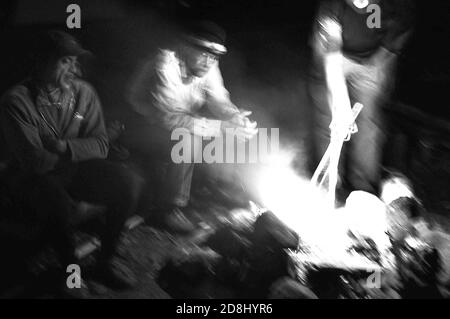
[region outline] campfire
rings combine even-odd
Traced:
[[[414,198],[411,188],[396,178],[385,184],[382,199],[361,191],[351,193],[344,206],[338,209],[330,208],[326,201],[327,194],[315,187],[306,179],[298,175],[291,167],[292,154],[277,154],[264,168],[258,179],[259,191],[263,202],[256,204],[250,201],[248,207],[231,211],[228,217],[194,249],[180,258],[168,261],[159,274],[160,284],[166,289],[186,281],[192,286],[207,278],[230,288],[237,294],[232,297],[259,298],[399,298],[398,283],[402,281],[416,288],[430,289],[434,285],[433,276],[439,272],[439,260],[433,247],[423,241],[414,230],[414,216],[410,216],[411,204],[419,204]],[[416,271],[414,278],[407,275],[413,267]]]

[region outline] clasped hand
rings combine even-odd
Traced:
[[[45,136],[42,138],[42,142],[45,148],[49,151],[56,154],[61,155],[65,154],[67,150],[67,141],[55,138],[56,137],[49,136]]]
[[[226,121],[222,121],[222,125],[221,127],[223,132],[227,134],[227,129],[232,129],[232,133],[237,137],[239,141],[245,141],[252,138],[256,135],[258,131],[256,122],[253,122],[247,117],[253,112],[249,111],[242,111],[237,113],[230,119]]]

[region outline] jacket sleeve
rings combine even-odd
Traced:
[[[238,108],[232,103],[229,97],[229,93],[224,86],[223,79],[219,67],[218,63],[216,63],[209,72],[207,76],[206,86],[205,91],[206,89],[207,100],[206,105],[209,110],[218,118],[223,119],[227,119],[231,117],[235,114],[239,112]]]
[[[149,63],[136,78],[130,90],[130,101],[135,111],[140,114],[148,118],[150,122],[157,123],[166,129],[171,131],[177,128],[183,128],[195,135],[204,136],[218,136],[220,133],[221,122],[200,117],[186,112],[179,95],[180,93],[177,89],[177,83],[179,76],[171,67],[167,60],[164,56],[160,55],[153,63]]]
[[[1,110],[1,114],[0,118],[2,131],[6,145],[13,158],[19,162],[21,169],[39,174],[43,174],[54,169],[59,161],[59,156],[46,150],[44,147],[39,134],[39,130],[37,124],[33,122],[32,117],[26,112],[26,108],[18,97],[9,97],[2,103]]]
[[[78,162],[93,159],[103,159],[107,157],[109,148],[109,144],[101,105],[98,95],[92,87],[87,86],[88,90],[85,97],[87,105],[82,125],[81,125],[78,138],[68,140],[68,147],[70,150],[72,162]]]

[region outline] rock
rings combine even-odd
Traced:
[[[166,288],[175,287],[181,283],[195,284],[212,274],[212,270],[219,261],[221,257],[215,252],[209,249],[196,249],[194,250],[186,251],[178,256],[169,259],[160,270],[158,276],[158,281],[162,288]]]
[[[345,208],[348,227],[351,232],[357,237],[364,237],[371,238],[376,244],[379,250],[382,251],[390,246],[389,239],[386,233],[388,229],[387,214],[387,209],[385,204],[378,198],[372,194],[362,191],[353,191],[346,200]]]
[[[414,199],[405,197],[400,198],[395,200],[388,206],[387,216],[388,231],[390,238],[394,241],[398,241],[403,239],[408,236],[411,232],[413,227],[413,216],[415,213],[415,205],[416,201]]]
[[[236,229],[242,231],[247,231],[252,229],[257,217],[255,213],[250,210],[241,208],[237,209],[235,209],[230,212],[230,222],[234,229]]]
[[[248,264],[244,261],[239,261],[235,259],[228,259],[222,258],[218,265],[215,268],[216,279],[220,282],[229,287],[238,290],[242,287],[246,275],[248,271]]]
[[[246,296],[248,298],[265,298],[272,283],[280,277],[289,277],[289,271],[288,267],[289,257],[286,251],[281,248],[273,248],[269,246],[259,245],[253,245],[248,258],[248,269],[246,275],[243,280]]]
[[[271,299],[319,299],[311,290],[292,278],[287,277],[283,277],[273,283],[269,290],[268,298]]]
[[[268,211],[259,216],[255,223],[254,228],[252,239],[253,243],[259,245],[264,245],[279,248],[293,249],[297,249],[299,244],[299,237],[297,233],[291,229],[285,224],[272,212]]]
[[[439,231],[430,231],[420,233],[419,235],[421,239],[429,245],[435,248],[439,255],[441,265],[437,275],[438,284],[443,287],[450,288],[450,235]]]
[[[216,252],[222,256],[227,259],[233,259],[242,260],[250,246],[250,241],[243,236],[239,234],[230,227],[223,227],[215,231],[217,232],[208,238],[206,245]]]
[[[246,258],[247,260],[251,249],[251,242],[241,234],[235,231],[231,225],[220,228],[215,234],[214,233],[205,244],[223,257],[218,264],[215,269],[216,276],[218,280],[230,286],[237,287],[241,285],[246,273],[247,267]]]
[[[438,298],[440,294],[438,290],[438,274],[441,269],[441,261],[438,250],[417,237],[409,236],[401,243],[397,243],[394,247],[394,252],[396,259],[396,264],[402,288],[399,292],[403,298]]]

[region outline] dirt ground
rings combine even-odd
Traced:
[[[220,283],[209,281],[199,282],[195,285],[181,283],[176,291],[164,290],[158,282],[158,272],[168,259],[187,256],[198,248],[197,244],[208,234],[220,225],[228,220],[231,211],[235,208],[242,207],[247,199],[246,194],[236,192],[236,190],[230,192],[222,191],[217,193],[217,189],[195,196],[193,200],[193,218],[202,224],[198,231],[188,236],[172,234],[166,230],[151,224],[151,216],[148,223],[142,224],[125,234],[121,243],[119,251],[122,257],[118,262],[123,264],[133,272],[138,279],[138,285],[132,290],[120,292],[114,292],[103,287],[100,292],[86,291],[86,298],[147,298],[156,299],[179,298],[235,298],[234,292]],[[450,215],[427,213],[424,219],[432,225],[438,227],[450,235]]]
[[[169,259],[187,256],[198,248],[197,244],[220,224],[226,222],[230,212],[235,208],[242,207],[246,199],[245,194],[213,192],[194,197],[193,202],[193,218],[200,223],[199,230],[189,235],[176,235],[158,226],[152,225],[151,215],[144,223],[125,233],[119,247],[119,257],[116,262],[132,272],[138,280],[135,289],[123,291],[114,291],[92,281],[87,281],[88,287],[82,288],[84,298],[107,299],[121,298],[130,299],[159,299],[182,298],[235,298],[234,291],[219,283],[211,281],[198,282],[194,287],[188,283],[180,283],[176,291],[162,288],[158,280],[158,273],[161,268]],[[432,224],[439,226],[450,235],[450,217],[439,214],[427,213],[426,220]],[[58,296],[47,291],[34,288],[32,295],[25,293],[26,297],[41,298],[58,298]],[[19,287],[17,297],[24,296],[23,287]],[[89,264],[93,259],[92,255],[84,260],[84,264]],[[41,285],[45,286],[47,282],[41,280]]]
[[[121,245],[121,250],[124,257],[123,263],[132,270],[139,279],[139,283],[137,287],[131,291],[119,292],[114,292],[110,290],[105,290],[101,295],[89,294],[87,298],[143,298],[160,299],[173,298],[170,294],[162,289],[157,282],[158,269],[163,266],[164,262],[173,256],[182,255],[187,253],[196,247],[195,242],[198,237],[194,236],[187,237],[181,236],[175,236],[165,231],[146,224],[143,224],[126,234]],[[180,283],[180,290],[175,298],[187,293],[186,297],[195,298],[233,298],[233,292],[224,287],[219,286],[213,283],[206,285],[203,283],[196,287],[184,287]],[[450,218],[445,216],[430,213],[427,217],[427,220],[440,226],[450,235]]]

